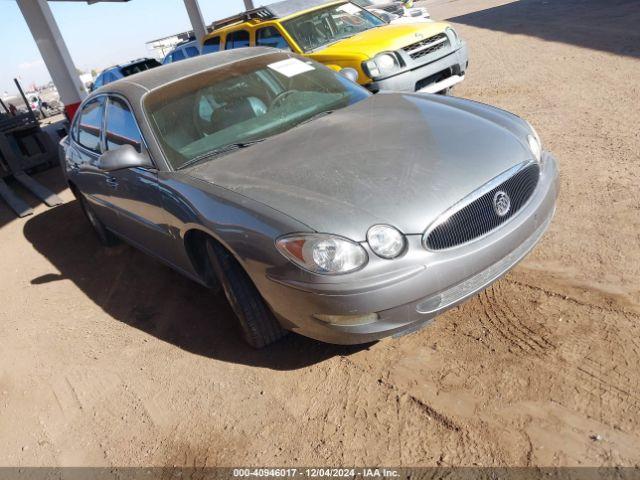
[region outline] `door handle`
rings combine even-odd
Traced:
[[[117,188],[118,186],[118,182],[116,178],[111,176],[107,176],[106,179],[106,183],[112,188]]]

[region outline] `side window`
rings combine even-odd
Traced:
[[[200,54],[198,49],[194,46],[187,46],[185,49],[186,54],[189,58],[197,56]]]
[[[239,30],[234,32],[227,34],[226,39],[225,50],[247,47],[250,45],[250,35],[248,31],[244,30]]]
[[[202,52],[203,56],[205,54],[217,52],[220,50],[220,37],[214,37],[207,39],[204,43],[202,48]]]
[[[172,63],[173,59],[173,55],[171,54],[170,54],[166,56],[162,63],[165,64],[167,64]]]
[[[93,89],[96,89],[102,86],[104,82],[104,75],[102,74],[100,74],[96,79],[93,86]]]
[[[183,49],[179,49],[175,51],[174,50],[172,57],[173,57],[172,60],[174,62],[179,61],[185,59],[185,56],[182,50]]]
[[[107,84],[115,81],[118,78],[110,71],[103,74],[103,84]]]
[[[260,46],[276,48],[288,51],[291,51],[291,48],[288,43],[278,30],[276,27],[271,26],[259,29],[256,33],[256,46]]]
[[[104,107],[104,103],[102,98],[98,98],[87,103],[83,108],[80,115],[78,123],[77,142],[84,147],[97,153],[101,152],[100,143],[100,138]]]
[[[119,98],[111,97],[108,102],[106,110],[106,118],[105,137],[107,150],[112,150],[127,144],[131,145],[139,152],[141,152],[141,135],[135,118],[126,103]]]

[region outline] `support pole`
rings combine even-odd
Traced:
[[[17,78],[13,80],[22,98],[29,113],[33,118],[35,122],[35,115],[31,107],[31,105],[29,101],[23,91],[22,87]]]
[[[204,37],[207,33],[207,31],[199,5],[198,0],[184,0],[185,7],[187,11],[194,33],[199,44],[201,45]]]
[[[80,104],[87,94],[86,90],[79,78],[74,64],[48,4],[46,0],[16,0],[19,7],[35,41],[44,62],[59,93],[61,102],[65,105],[65,112],[70,121]]]
[[[244,0],[244,2],[246,10],[252,10],[255,8],[253,2],[253,0]]]

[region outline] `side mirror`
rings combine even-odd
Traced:
[[[338,72],[339,74],[355,83],[357,83],[359,76],[358,71],[353,68],[348,67],[342,69]]]
[[[101,171],[112,171],[130,168],[134,168],[138,167],[145,168],[153,168],[153,164],[147,154],[139,153],[132,145],[126,144],[116,149],[108,151],[99,157],[98,165]]]

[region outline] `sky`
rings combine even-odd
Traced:
[[[83,71],[100,70],[107,66],[154,54],[144,45],[148,41],[192,29],[182,0],[131,0],[127,2],[108,2],[88,5],[84,2],[53,1],[49,4],[77,68]],[[17,76],[25,88],[34,83],[38,85],[46,84],[50,78],[33,38],[23,18],[15,0],[0,0],[0,43],[2,50],[0,61],[0,96],[7,90],[11,95],[16,91],[13,80]],[[243,0],[198,0],[206,24],[244,10]]]

